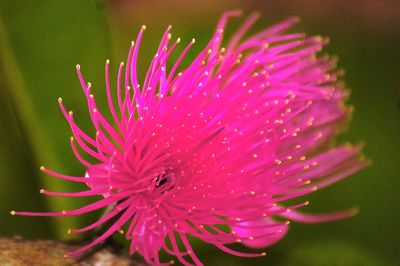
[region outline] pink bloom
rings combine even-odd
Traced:
[[[347,93],[336,80],[341,75],[330,58],[316,56],[327,40],[317,37],[306,38],[302,33],[285,33],[298,19],[292,18],[264,30],[248,38],[242,38],[258,16],[252,14],[233,36],[225,49],[221,45],[223,33],[228,18],[239,14],[234,11],[223,15],[211,40],[186,69],[178,73],[180,62],[195,42],[190,42],[173,65],[167,68],[167,59],[180,41],[171,44],[170,27],[166,30],[141,86],[137,78],[136,65],[144,27],[140,31],[135,44],[131,46],[125,66],[122,62],[118,71],[117,100],[113,99],[109,76],[109,60],[105,65],[106,87],[112,121],[107,120],[95,103],[90,84],[84,81],[78,64],[77,71],[86,98],[91,119],[97,132],[94,137],[89,136],[75,124],[72,112],[68,112],[60,99],[60,107],[72,130],[71,147],[77,158],[87,169],[83,177],[63,175],[41,167],[44,172],[57,178],[88,184],[89,190],[72,193],[41,191],[45,195],[76,197],[102,195],[102,199],[76,210],[43,213],[17,212],[12,214],[39,216],[60,216],[79,215],[103,208],[109,209],[105,215],[91,225],[69,232],[78,233],[93,229],[112,219],[113,223],[100,237],[68,255],[78,255],[123,229],[130,244],[130,253],[138,252],[151,264],[160,265],[159,251],[163,249],[178,259],[181,263],[201,265],[187,238],[190,235],[233,255],[248,257],[262,256],[266,253],[244,253],[233,250],[227,244],[239,242],[249,247],[262,248],[278,242],[288,230],[288,223],[274,217],[308,223],[321,222],[345,218],[353,214],[353,210],[323,215],[307,215],[299,212],[298,208],[308,205],[307,201],[288,206],[285,201],[303,196],[340,180],[366,166],[359,156],[360,146],[353,147],[348,144],[335,147],[329,145],[339,133],[348,116],[350,109],[344,105]],[[98,163],[90,163],[80,155],[82,151],[95,159]]]

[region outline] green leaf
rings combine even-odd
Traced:
[[[82,92],[75,74],[75,65],[80,62],[84,74],[91,78],[94,88],[103,87],[104,73],[104,65],[108,43],[108,34],[101,6],[95,1],[74,1],[26,2],[22,3],[18,2],[0,2],[1,17],[3,22],[0,22],[0,60],[6,85],[1,88],[5,91],[15,111],[19,125],[28,144],[27,151],[32,160],[37,166],[36,170],[31,170],[33,174],[25,176],[26,180],[17,180],[21,186],[32,183],[28,180],[37,176],[32,171],[39,172],[39,165],[44,164],[49,168],[73,175],[84,175],[84,170],[74,158],[69,146],[70,131],[66,122],[58,109],[57,97],[63,96],[65,104],[74,109],[85,129],[90,125]],[[66,191],[75,190],[76,185],[47,176],[40,175],[40,185],[49,190],[60,191]],[[51,197],[47,202],[50,211],[76,208],[82,204],[83,200],[75,200]],[[56,231],[59,238],[65,237],[67,228],[76,227],[86,219],[71,219],[55,219]],[[10,174],[1,178],[13,178]],[[86,189],[83,185],[79,189]],[[26,220],[36,218],[22,218]]]
[[[302,243],[305,244],[298,247],[290,250],[292,251],[286,256],[281,265],[296,265],[300,266],[319,265],[326,265],[335,266],[348,265],[377,266],[390,265],[389,262],[377,258],[372,253],[353,243],[334,240],[328,241],[317,241],[309,243]]]

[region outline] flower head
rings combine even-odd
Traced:
[[[78,64],[77,73],[87,100],[90,117],[96,130],[95,136],[89,136],[76,125],[72,112],[68,112],[59,98],[60,107],[72,130],[71,147],[77,158],[86,168],[86,173],[81,177],[60,174],[42,167],[43,171],[55,177],[89,185],[86,191],[72,193],[40,191],[44,194],[76,197],[102,195],[101,199],[76,210],[43,213],[17,212],[12,214],[40,216],[58,216],[79,215],[106,207],[106,214],[88,227],[69,231],[75,233],[89,231],[111,220],[111,225],[96,240],[69,254],[77,255],[103,241],[114,233],[123,229],[130,242],[130,253],[138,252],[150,263],[160,265],[159,252],[162,248],[184,264],[201,264],[188,239],[189,235],[231,254],[246,257],[261,256],[265,253],[245,253],[233,250],[228,244],[239,242],[249,247],[260,248],[273,244],[284,236],[288,228],[288,220],[312,223],[339,219],[352,215],[353,210],[323,215],[308,215],[298,212],[298,208],[308,205],[307,201],[288,206],[285,201],[303,196],[333,183],[361,169],[365,164],[359,157],[360,147],[347,145],[333,147],[328,145],[340,133],[350,109],[343,104],[347,94],[336,79],[341,75],[330,58],[316,56],[327,40],[320,37],[306,38],[304,34],[286,32],[298,19],[292,18],[264,30],[248,38],[242,38],[258,16],[252,14],[236,32],[225,48],[221,46],[225,25],[229,17],[239,15],[234,11],[223,15],[211,40],[195,59],[181,72],[177,73],[182,60],[194,43],[190,42],[173,65],[167,67],[167,60],[180,41],[171,42],[170,27],[166,30],[141,86],[137,78],[136,67],[140,44],[145,27],[141,28],[136,41],[131,46],[126,63],[121,63],[118,71],[117,96],[113,96],[109,74],[109,60],[105,65],[106,87],[111,119],[106,119],[96,104],[90,84],[85,82]],[[95,159],[96,163],[85,161],[82,151]]]

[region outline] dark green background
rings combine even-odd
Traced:
[[[303,21],[294,30],[331,37],[331,42],[324,52],[340,56],[339,66],[346,69],[345,81],[352,92],[349,102],[355,107],[352,123],[342,139],[365,143],[365,155],[374,162],[372,166],[329,188],[308,197],[311,201],[308,211],[330,211],[359,205],[361,212],[356,217],[335,223],[312,225],[292,224],[288,235],[278,244],[268,249],[269,255],[261,259],[241,259],[229,256],[205,245],[195,245],[205,263],[211,265],[261,265],[400,265],[399,253],[400,229],[399,174],[400,92],[400,8],[399,1],[318,1],[304,0],[282,1],[181,1],[8,1],[0,0],[0,216],[0,235],[22,235],[28,237],[66,238],[66,230],[89,220],[91,216],[67,219],[16,217],[9,216],[10,209],[29,210],[68,209],[83,205],[82,200],[49,200],[37,192],[43,187],[59,190],[72,190],[79,187],[42,175],[38,168],[42,164],[61,172],[80,175],[85,171],[74,158],[69,146],[69,129],[58,108],[57,97],[62,96],[66,105],[73,110],[79,123],[92,132],[82,92],[75,74],[75,65],[79,63],[87,80],[92,82],[100,106],[105,106],[104,87],[104,59],[111,59],[114,70],[125,55],[141,24],[147,24],[139,65],[141,74],[155,50],[162,32],[169,24],[173,24],[173,38],[181,36],[183,44],[195,36],[197,43],[187,59],[193,58],[210,37],[220,14],[226,9],[239,8],[248,13],[254,10],[260,11],[262,16],[255,29],[260,29],[289,16],[300,15]],[[238,19],[231,24],[238,25]]]

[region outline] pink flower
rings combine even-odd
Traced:
[[[170,27],[166,30],[141,86],[137,77],[136,66],[144,25],[140,31],[135,44],[131,45],[126,64],[121,63],[118,74],[117,101],[113,99],[109,76],[109,60],[105,65],[106,87],[112,121],[107,120],[97,106],[89,84],[84,81],[78,64],[77,71],[86,98],[91,119],[97,132],[94,137],[89,136],[75,124],[72,112],[68,112],[59,98],[60,107],[72,130],[71,147],[77,158],[87,169],[83,177],[63,175],[41,167],[44,172],[57,178],[88,184],[89,190],[72,193],[40,191],[46,195],[76,197],[102,195],[102,199],[76,210],[43,213],[27,212],[12,212],[12,214],[37,216],[60,216],[79,215],[106,207],[106,214],[88,227],[69,231],[73,233],[85,232],[112,220],[112,224],[99,238],[68,255],[79,255],[122,229],[130,243],[130,253],[139,252],[148,263],[160,265],[159,252],[162,248],[184,264],[202,265],[187,239],[190,235],[233,255],[248,257],[262,256],[266,253],[245,253],[234,250],[226,245],[237,242],[253,248],[263,248],[280,240],[287,231],[289,223],[275,217],[308,223],[321,222],[345,218],[353,214],[354,210],[322,215],[307,215],[299,212],[298,208],[308,205],[307,201],[288,206],[285,201],[303,196],[340,180],[366,166],[359,156],[360,147],[347,144],[335,147],[329,145],[339,133],[348,116],[350,109],[344,105],[347,93],[336,80],[341,75],[330,58],[316,56],[328,40],[318,37],[307,38],[301,33],[285,33],[298,19],[292,18],[264,30],[248,38],[242,38],[258,16],[252,14],[237,31],[225,48],[220,45],[228,17],[240,15],[235,10],[223,15],[211,40],[187,68],[178,73],[180,63],[194,43],[190,42],[175,63],[167,67],[168,59],[180,40],[171,44]],[[82,151],[98,162],[90,163],[80,155]]]

